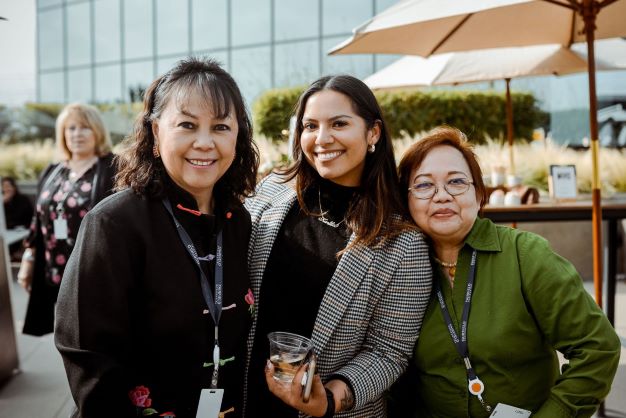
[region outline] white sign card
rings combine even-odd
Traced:
[[[576,169],[574,165],[550,165],[549,187],[550,191],[550,195],[553,199],[560,200],[575,199],[577,196],[577,190]]]

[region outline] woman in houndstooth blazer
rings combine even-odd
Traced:
[[[296,113],[297,120],[293,153],[295,163],[284,172],[266,177],[245,205],[253,219],[248,258],[255,314],[248,344],[248,356],[245,417],[295,417],[299,416],[336,417],[386,417],[383,393],[405,369],[415,343],[431,290],[431,273],[427,247],[421,233],[404,222],[392,147],[375,97],[365,84],[352,76],[335,76],[318,79],[301,96]],[[282,384],[272,378],[273,368],[269,362],[266,333],[272,331],[294,332],[312,338],[318,358],[311,399],[307,404],[302,401],[301,379],[307,366],[301,367],[291,384]]]

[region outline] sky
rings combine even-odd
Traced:
[[[0,104],[15,106],[28,101],[36,101],[36,87],[35,76],[36,72],[35,23],[36,19],[35,8],[35,0],[0,0],[0,15],[9,21],[0,20]]]

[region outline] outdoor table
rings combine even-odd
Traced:
[[[505,206],[493,206],[487,205],[483,210],[483,216],[497,223],[570,221],[591,220],[592,214],[592,200],[578,200],[569,202],[549,202],[527,205]],[[618,221],[626,218],[626,198],[602,200],[602,219],[608,223],[608,235],[605,241],[605,247],[607,251],[607,275],[606,314],[611,323],[614,324],[614,316],[616,285],[618,241]]]

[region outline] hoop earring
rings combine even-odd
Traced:
[[[370,153],[374,153],[375,151],[375,144],[370,144],[368,148],[368,152]]]
[[[154,158],[159,158],[160,156],[160,154],[157,146],[156,143],[153,147],[153,154]]]

